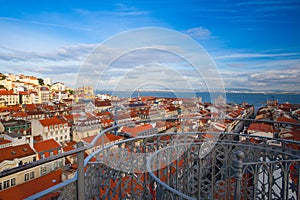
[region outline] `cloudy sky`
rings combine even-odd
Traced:
[[[50,77],[53,82],[61,81],[72,87],[81,84],[98,83],[103,89],[118,88],[131,84],[135,87],[155,87],[160,86],[167,89],[171,86],[166,83],[171,83],[172,87],[192,87],[193,89],[207,87],[208,83],[213,77],[206,77],[205,66],[195,73],[195,69],[189,61],[190,56],[183,57],[177,52],[185,51],[186,46],[181,43],[176,44],[177,39],[173,37],[173,43],[154,43],[151,50],[131,51],[127,49],[125,57],[123,49],[133,43],[142,42],[156,36],[146,34],[136,35],[123,42],[113,39],[123,33],[132,29],[148,27],[156,27],[163,28],[187,35],[202,46],[209,56],[204,55],[205,59],[211,59],[215,65],[212,71],[222,78],[223,85],[227,88],[246,88],[258,90],[267,90],[274,89],[292,91],[300,91],[300,0],[273,0],[227,1],[223,0],[209,1],[173,1],[165,0],[143,1],[49,1],[12,1],[0,0],[0,72],[33,75],[44,78]],[[79,77],[84,73],[88,80]],[[197,54],[198,58],[203,60],[203,55]],[[113,66],[108,69],[104,64]],[[198,51],[190,50],[191,54]]]

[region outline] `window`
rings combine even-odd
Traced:
[[[16,184],[16,178],[12,178],[11,181],[11,186],[17,185]]]
[[[0,182],[0,192],[2,189],[2,182]]]
[[[53,126],[48,127],[51,129],[49,130],[53,130]]]
[[[3,189],[5,189],[9,187],[10,187],[10,180],[7,180],[3,182]]]
[[[50,156],[53,156],[54,154],[52,150],[50,153]]]
[[[65,139],[67,139],[67,135],[65,135]]]
[[[58,125],[56,125],[54,127],[56,131],[58,129]]]
[[[64,137],[60,136],[60,140],[64,139],[62,138]]]
[[[41,158],[44,159],[45,158],[45,154],[41,153]]]
[[[28,181],[29,179],[29,173],[26,173],[24,176],[24,181]]]
[[[46,174],[46,167],[42,167],[42,175]]]
[[[59,126],[60,126],[60,129],[64,128],[63,127],[61,123]]]
[[[34,177],[34,171],[30,172],[30,179],[33,179]]]

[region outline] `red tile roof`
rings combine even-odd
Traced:
[[[20,158],[30,156],[35,154],[34,150],[28,145],[30,144],[22,144],[24,145],[12,146],[0,149],[0,163],[5,160],[13,160],[17,158]]]
[[[300,141],[300,130],[294,129],[292,129],[289,131],[285,133],[291,134],[293,138],[291,139],[298,141]]]
[[[19,94],[22,95],[30,95],[30,92],[26,91],[20,91]]]
[[[284,117],[279,117],[275,120],[278,122],[285,122],[298,123],[298,121],[292,118]]]
[[[123,137],[121,136],[117,136],[113,134],[107,133],[105,133],[105,136],[100,137],[96,142],[95,146],[101,146],[102,144],[106,144],[116,141],[123,139]],[[83,138],[81,139],[85,142],[89,144],[93,141],[96,136],[95,134],[95,136],[91,136]]]
[[[72,115],[64,115],[63,117],[67,120],[73,120],[74,116]]]
[[[15,117],[26,117],[29,115],[27,113],[23,112],[15,112],[17,113],[13,113],[12,116]]]
[[[273,133],[274,132],[274,128],[273,125],[265,123],[253,122],[255,123],[251,123],[248,129],[248,131],[254,131],[269,132]]]
[[[11,143],[12,141],[0,138],[0,145],[5,144]]]
[[[156,127],[158,128],[162,127],[166,127],[166,123],[161,121],[157,121],[159,122],[156,122]]]
[[[51,111],[55,111],[56,110],[55,106],[51,106],[48,105],[43,107],[45,110]]]
[[[4,107],[0,108],[0,112],[18,112],[22,109],[19,105],[15,105],[15,106]]]
[[[30,110],[34,110],[38,108],[38,104],[25,104],[25,109]]]
[[[62,119],[56,118],[58,117],[52,117],[54,118],[42,119],[44,120],[39,120],[42,125],[42,126],[46,127],[44,126],[51,126],[56,125],[63,124],[67,123],[67,121]]]
[[[38,142],[39,141],[43,140],[42,136],[40,135],[36,136],[34,136],[34,141]]]
[[[134,127],[128,127],[126,126],[121,129],[121,131],[129,134],[133,137],[139,136],[138,135],[138,134],[148,130],[151,130],[153,128],[151,124],[145,124],[140,126]]]
[[[75,149],[73,146],[69,145],[64,147],[63,148],[64,153],[65,152],[70,151]]]
[[[35,143],[34,146],[34,147],[37,152],[41,152],[46,151],[53,149],[57,149],[61,148],[61,145],[58,143],[53,139],[47,139],[49,140],[40,141]]]
[[[99,100],[95,101],[95,106],[98,107],[106,107],[111,106],[111,101],[110,100],[98,101]]]
[[[0,95],[17,95],[15,94],[14,94],[13,90],[0,90]]]
[[[3,200],[9,199],[18,200],[24,199],[28,197],[44,190],[58,184],[62,182],[61,175],[62,177],[62,170],[60,169],[49,173],[45,175],[27,182],[10,188],[2,191],[0,193],[0,199]]]

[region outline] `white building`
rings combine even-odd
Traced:
[[[33,120],[32,123],[32,135],[37,136],[37,135],[41,135],[45,140],[48,139],[53,139],[57,141],[58,142],[66,142],[70,141],[70,128],[67,121],[55,117],[46,119],[38,120]]]
[[[38,94],[39,96],[39,101],[42,103],[48,103],[51,99],[51,93],[47,87],[43,86],[42,87],[41,86]]]
[[[6,133],[2,135],[3,138],[7,140],[11,141],[12,146],[22,145],[25,144],[29,144],[31,148],[32,146],[33,148],[33,137],[29,135],[25,135],[21,133]]]
[[[47,85],[51,85],[52,83],[51,79],[49,78],[44,78],[46,79],[42,79],[44,80],[44,84]]]
[[[64,83],[58,82],[55,83],[51,85],[51,90],[54,91],[52,90],[56,91],[60,91],[61,92],[66,90],[66,85],[65,87]]]

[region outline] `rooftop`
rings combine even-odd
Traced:
[[[47,139],[49,140],[39,141],[35,143],[34,142],[34,147],[37,152],[43,152],[48,150],[61,148],[61,145],[58,143],[53,139]]]
[[[292,118],[284,117],[279,117],[275,120],[278,122],[285,122],[298,123],[298,121]]]
[[[6,135],[12,138],[17,138],[25,136],[21,133],[13,132],[9,133],[3,133]]]
[[[141,125],[136,127],[130,127],[126,126],[121,129],[121,132],[127,133],[131,135],[133,137],[137,137],[139,133],[146,132],[144,131],[151,130],[153,128],[151,124],[143,124],[145,125]]]
[[[268,132],[272,133],[274,132],[274,128],[272,124],[263,123],[259,122],[253,122],[255,123],[251,123],[248,129],[248,131],[255,131]]]
[[[11,141],[9,140],[4,139],[0,138],[0,145],[11,143]]]
[[[1,191],[0,194],[0,199],[2,200],[10,199],[19,200],[24,199],[34,194],[44,190],[62,182],[61,176],[62,174],[62,170],[60,169],[55,171],[54,171],[35,179],[16,186],[10,188],[6,190]]]
[[[42,126],[46,127],[44,126],[50,126],[64,124],[68,122],[62,119],[56,118],[58,117],[52,117],[54,118],[42,119],[44,120],[39,120],[42,125]]]
[[[113,134],[107,133],[105,133],[105,135],[100,137],[96,142],[95,146],[101,146],[102,144],[106,144],[116,141],[123,139],[123,137],[121,136],[117,136]],[[89,144],[95,139],[96,135],[95,136],[91,136],[83,138],[81,139],[85,142]]]
[[[17,95],[15,94],[14,94],[13,90],[0,90],[0,95]]]
[[[17,158],[20,158],[30,156],[35,154],[34,150],[31,148],[29,144],[22,144],[24,145],[12,146],[0,149],[0,163],[4,161],[5,160],[13,160]]]

